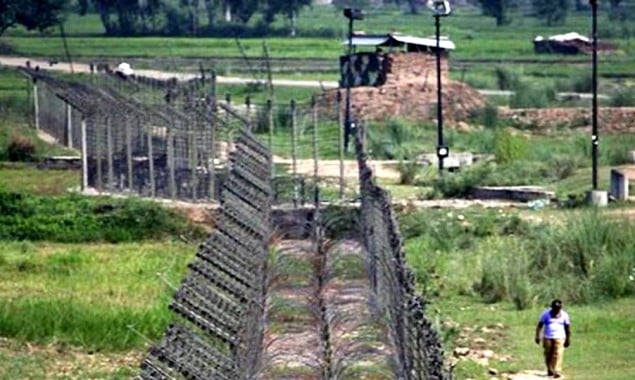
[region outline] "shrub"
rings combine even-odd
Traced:
[[[374,158],[385,159],[407,159],[415,156],[414,148],[418,145],[416,143],[420,134],[419,130],[412,124],[399,121],[399,120],[392,119],[381,127],[368,128],[368,136],[369,152]]]
[[[401,160],[399,163],[397,168],[399,173],[399,183],[402,185],[414,185],[417,175],[421,172],[421,164],[415,160],[405,161]]]
[[[512,90],[517,88],[520,84],[520,80],[517,74],[512,72],[509,70],[501,67],[497,67],[494,72],[499,90]]]
[[[630,107],[635,106],[635,88],[625,87],[626,88],[621,88],[613,93],[610,98],[609,104],[613,107]]]
[[[44,240],[60,242],[87,242],[96,241],[116,243],[120,242],[162,238],[167,236],[184,235],[200,238],[204,235],[201,230],[190,225],[183,215],[159,206],[155,203],[131,199],[125,200],[116,200],[104,198],[90,198],[73,195],[57,197],[48,197],[0,191],[0,239],[13,240],[28,240],[33,241]]]
[[[7,148],[7,157],[10,161],[14,162],[23,161],[32,161],[36,150],[35,145],[32,140],[24,136],[14,136],[10,142]]]
[[[556,100],[556,90],[552,87],[543,88],[531,85],[520,81],[514,88],[515,93],[510,99],[510,107],[515,108],[543,108],[548,106],[552,102]]]
[[[491,172],[491,166],[486,164],[482,165],[477,165],[464,169],[456,173],[448,173],[438,178],[433,181],[433,188],[445,197],[451,198],[466,197],[470,195],[474,187],[485,183]]]
[[[630,295],[635,292],[635,284],[629,280],[630,272],[635,265],[635,229],[627,222],[614,220],[596,211],[591,211],[579,216],[569,218],[565,225],[539,231],[528,242],[528,252],[532,260],[530,264],[532,279],[539,287],[538,291],[546,298],[557,296],[580,302],[588,302],[604,298],[615,298]]]
[[[495,155],[497,162],[505,164],[520,160],[525,159],[529,150],[527,141],[524,137],[515,135],[506,130],[501,130],[496,134],[495,141]]]

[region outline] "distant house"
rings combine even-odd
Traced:
[[[346,87],[350,63],[351,73],[350,83],[352,87],[361,86],[380,86],[392,82],[432,82],[432,77],[436,71],[435,55],[437,43],[436,38],[408,36],[396,34],[391,34],[376,36],[358,34],[353,36],[352,42],[355,52],[351,57],[344,55],[340,57],[341,87]],[[448,77],[448,52],[455,49],[455,44],[444,36],[439,43],[442,54],[442,76]],[[347,46],[350,42],[347,38],[342,44]],[[372,51],[358,51],[364,49],[372,48]]]
[[[570,33],[555,35],[545,38],[542,36],[537,36],[534,40],[534,51],[539,54],[550,54],[554,53],[561,54],[568,54],[572,55],[579,54],[588,54],[592,52],[592,41],[587,37],[575,32]],[[598,43],[598,50],[605,51],[611,51],[617,49],[614,45],[602,42],[603,43]]]

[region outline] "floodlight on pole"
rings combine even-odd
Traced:
[[[436,38],[436,54],[437,76],[437,138],[438,138],[436,151],[439,164],[439,174],[442,175],[444,166],[444,159],[449,156],[449,147],[445,145],[445,142],[443,134],[443,114],[442,91],[441,59],[440,34],[440,18],[449,16],[451,12],[450,3],[446,0],[429,0],[427,3],[428,8],[432,11],[435,18]]]
[[[346,72],[346,99],[345,114],[344,137],[344,145],[346,152],[348,149],[350,134],[355,130],[356,125],[351,116],[351,83],[353,75],[352,69],[353,61],[353,26],[354,20],[364,20],[364,12],[359,9],[346,8],[343,10],[343,14],[348,20],[348,64]]]

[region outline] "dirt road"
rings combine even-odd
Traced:
[[[90,64],[73,62],[72,66],[67,62],[60,62],[53,64],[45,60],[22,57],[0,56],[0,65],[12,67],[18,67],[25,66],[28,60],[33,68],[38,66],[42,69],[70,73],[90,73]],[[330,89],[339,87],[337,81],[299,80],[273,79],[273,86],[319,88]],[[141,70],[135,70],[136,74],[157,79],[164,79],[176,78],[180,81],[185,81],[197,77],[197,74],[189,73],[139,69]],[[217,83],[222,84],[245,84],[258,82],[252,78],[217,76]]]

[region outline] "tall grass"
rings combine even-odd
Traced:
[[[0,336],[36,343],[46,343],[59,342],[83,347],[87,350],[118,351],[143,347],[148,339],[153,340],[158,338],[171,318],[167,307],[172,291],[163,281],[176,285],[183,275],[186,265],[194,251],[194,246],[164,241],[156,243],[132,243],[116,245],[77,245],[46,243],[0,242]]]
[[[519,309],[535,306],[554,298],[561,298],[574,303],[587,303],[635,295],[635,226],[627,221],[614,219],[608,214],[588,210],[563,214],[561,223],[544,223],[530,225],[504,213],[475,215],[464,211],[460,217],[455,213],[439,216],[415,214],[402,217],[401,221],[407,241],[408,259],[418,276],[422,287],[433,294],[446,296],[459,295],[471,295],[479,297],[485,302],[510,301]]]

